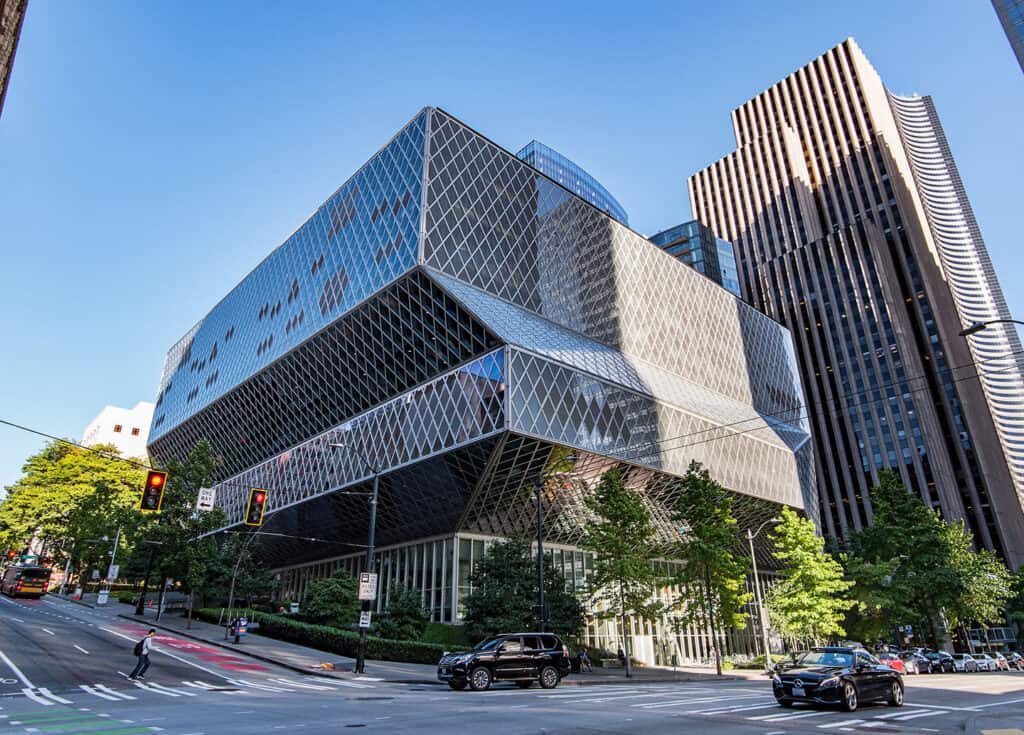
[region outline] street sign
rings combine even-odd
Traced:
[[[97,605],[105,605],[108,603],[109,591],[104,589],[99,591],[97,599]]]
[[[119,564],[111,564],[108,569],[107,580],[111,581],[115,581],[119,574]]]
[[[91,578],[94,580],[99,580],[100,578],[100,573],[98,569],[93,569],[91,573]]]
[[[371,617],[372,613],[369,611],[361,611],[359,619],[359,628],[369,628],[371,625]]]
[[[359,587],[359,595],[358,599],[362,601],[372,601],[376,599],[377,593],[378,575],[375,573],[360,572]]]
[[[196,510],[200,512],[205,512],[212,511],[215,504],[215,490],[212,488],[200,488],[198,492]]]

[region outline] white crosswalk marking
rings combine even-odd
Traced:
[[[822,724],[817,726],[820,729],[846,727],[863,724],[864,720],[860,719],[854,719],[834,723],[832,722]]]
[[[163,691],[145,683],[133,681],[132,684],[141,689],[152,692],[155,692],[162,695],[176,698],[180,696],[178,693],[167,691]]]
[[[289,686],[293,686],[301,688],[325,691],[329,691],[330,687],[297,682],[290,680],[280,678],[270,679],[271,681]]]
[[[107,693],[101,692],[88,685],[79,685],[79,688],[92,695],[110,701],[120,701],[122,700],[118,697]]]
[[[743,712],[771,708],[778,708],[777,702],[766,702],[762,704],[738,706],[699,711],[695,713],[708,715]]]
[[[252,682],[247,680],[238,679],[236,680],[229,680],[235,685],[264,691],[277,692],[293,692],[296,690],[278,686],[274,686]]]
[[[803,712],[797,714],[789,712],[782,714],[763,715],[759,716],[745,718],[749,720],[759,720],[765,722],[772,722],[787,721],[795,719],[800,719],[819,716],[832,713],[828,710],[815,710],[817,711]]]
[[[33,701],[46,706],[52,706],[57,703],[42,697],[30,688],[24,688],[22,691],[26,697]]]
[[[181,683],[187,686],[203,690],[211,690],[216,688],[215,686],[199,680],[187,681],[183,680]]]
[[[40,687],[39,692],[43,695],[61,704],[72,704],[72,701],[58,696],[52,693],[49,689],[44,687]]]
[[[192,697],[199,696],[192,692],[172,688],[153,682],[148,682],[149,686],[160,691],[175,694],[181,696]]]

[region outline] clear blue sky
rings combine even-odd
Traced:
[[[933,95],[1014,314],[1024,315],[1024,261],[1021,256],[1024,78],[987,0],[807,2],[526,3],[238,3],[74,2],[31,0],[0,127],[0,330],[0,417],[76,439],[104,404],[131,406],[141,399],[153,401],[165,351],[404,123],[426,104],[442,106],[510,150],[536,137],[585,166],[624,204],[635,229],[648,234],[689,217],[685,176],[733,149],[729,110],[852,34],[894,92]],[[37,438],[0,426],[0,487],[17,480],[23,460],[42,445]]]

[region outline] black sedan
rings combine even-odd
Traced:
[[[860,704],[872,701],[882,701],[896,707],[903,706],[904,690],[901,674],[884,665],[864,650],[847,647],[824,647],[814,649],[801,655],[796,661],[778,666],[772,678],[774,695],[781,706],[790,707],[797,702],[836,705],[849,712],[856,710]]]

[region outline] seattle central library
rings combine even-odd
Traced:
[[[458,623],[475,561],[495,539],[532,534],[535,524],[534,484],[541,477],[545,542],[572,587],[581,591],[593,558],[578,547],[587,514],[583,499],[608,467],[623,466],[629,485],[642,493],[665,540],[675,535],[670,512],[681,474],[695,458],[733,493],[741,528],[761,522],[788,505],[817,518],[813,459],[790,335],[785,328],[440,109],[421,111],[167,353],[148,449],[158,461],[185,456],[201,438],[210,441],[218,458],[217,503],[239,525],[250,487],[265,488],[270,500],[258,554],[280,577],[284,595],[299,599],[309,581],[362,566],[370,518],[366,493],[374,471],[381,473],[376,562],[381,576],[379,610],[386,608],[387,589],[396,582],[419,591],[434,621]],[[632,622],[636,657],[651,662],[707,658],[709,641],[702,631],[673,632],[669,623]],[[589,641],[616,650],[619,632],[614,622],[589,622]],[[729,651],[751,651],[750,630],[725,636]]]

